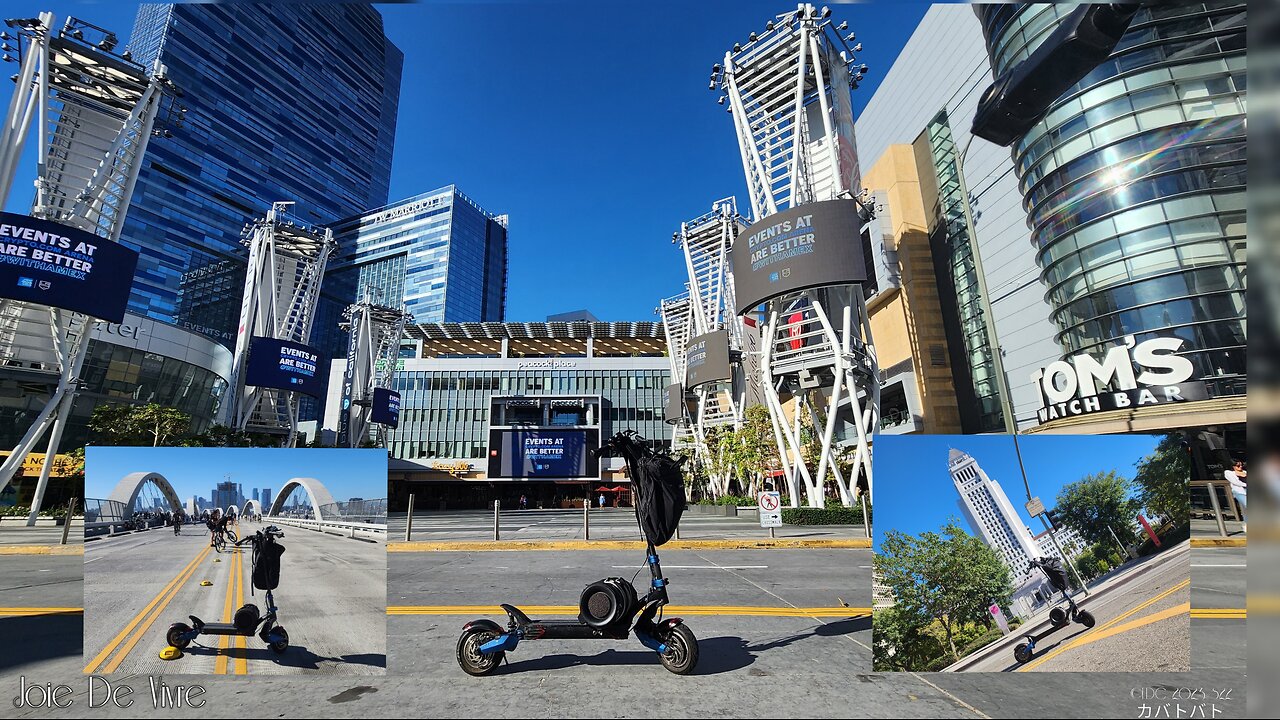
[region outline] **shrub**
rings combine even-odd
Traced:
[[[793,525],[852,525],[863,524],[863,517],[861,507],[847,508],[843,507],[829,508],[783,508],[783,523]]]

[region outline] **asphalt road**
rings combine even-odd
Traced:
[[[1243,610],[1246,606],[1246,587],[1248,574],[1246,565],[1247,547],[1224,547],[1220,548],[1194,548],[1191,552],[1191,603],[1194,610]],[[1246,620],[1234,613],[1222,612],[1200,612],[1193,615],[1191,622],[1192,658],[1193,668],[1235,669],[1241,671],[1246,670],[1248,657]]]
[[[0,675],[11,673],[41,675],[79,672],[81,666],[83,619],[80,610],[83,604],[82,557],[78,555],[55,556],[41,555],[0,555]]]
[[[24,518],[6,517],[0,524],[0,545],[60,545],[65,527],[46,523],[27,527]],[[68,545],[82,544],[84,534],[83,519],[73,519],[71,527],[66,531]]]
[[[265,613],[265,598],[262,590],[251,591],[250,549],[217,553],[208,548],[208,534],[197,526],[177,537],[167,528],[89,542],[85,554],[84,669],[91,673],[262,675],[327,673],[361,675],[382,674],[385,670],[385,545],[285,527],[280,585],[274,594],[280,622],[290,634],[290,648],[282,654],[273,653],[257,636],[201,636],[180,659],[167,661],[159,659],[169,625],[195,615],[208,622],[227,622],[239,606],[251,601]],[[238,531],[245,536],[262,526],[244,523]]]
[[[583,510],[534,510],[501,511],[499,524],[500,540],[561,540],[584,539]],[[459,511],[415,513],[411,538],[416,541],[493,541],[493,511]],[[680,538],[688,540],[717,539],[768,538],[768,530],[760,527],[755,513],[734,517],[700,514],[689,511],[680,520]],[[591,509],[589,520],[590,538],[596,540],[643,540],[632,508]],[[789,526],[775,529],[775,537],[824,539],[845,538],[867,538],[865,531],[861,526],[834,525],[830,526]],[[405,540],[406,513],[397,513],[388,516],[389,538],[394,541]]]
[[[508,656],[508,664],[492,676],[477,679],[464,674],[455,660],[455,645],[464,623],[479,616],[506,624],[498,605],[576,607],[581,590],[589,583],[607,576],[631,577],[641,569],[637,582],[644,589],[648,576],[642,552],[607,551],[437,552],[389,553],[389,660],[395,671],[422,679],[420,702],[443,716],[571,715],[610,716],[633,714],[659,703],[662,716],[713,715],[724,701],[766,716],[785,714],[840,716],[847,713],[847,693],[851,674],[870,665],[870,550],[773,550],[741,551],[666,551],[660,553],[673,604],[669,616],[682,616],[699,639],[701,659],[693,676],[677,677],[663,669],[654,653],[632,640],[527,641]],[[408,607],[433,614],[394,614]],[[564,610],[558,616],[576,615],[576,610]],[[737,613],[770,612],[764,616]]]
[[[984,658],[965,667],[964,672],[1109,672],[1184,671],[1190,669],[1190,548],[1185,545],[1168,551],[1172,554],[1146,570],[1094,590],[1089,597],[1077,596],[1076,602],[1095,617],[1096,625],[1092,629],[1073,623],[1044,638],[1037,644],[1033,660],[1020,665],[1013,657],[1014,646],[1023,641],[1021,634],[1013,633],[992,646]],[[1026,631],[1041,633],[1047,626],[1039,627],[1034,619]]]

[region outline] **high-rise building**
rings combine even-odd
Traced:
[[[349,217],[331,225],[340,250],[330,263],[323,294],[337,306],[363,299],[393,307],[404,305],[417,323],[446,322],[503,322],[507,279],[507,216],[491,214],[452,185]],[[317,346],[340,355],[346,348],[345,340],[319,338],[321,324],[327,330],[329,324],[318,321]]]
[[[1040,546],[1011,503],[999,482],[989,477],[972,456],[960,450],[951,449],[948,458],[948,469],[959,496],[958,505],[973,532],[998,553],[1010,572],[1011,584],[1014,590],[1010,611],[1020,617],[1028,617],[1050,599],[1052,593],[1043,574],[1031,567],[1031,560],[1045,556]]]
[[[195,4],[141,4],[129,48],[144,65],[158,59],[184,94],[181,102],[188,108],[184,128],[151,142],[133,197],[121,242],[141,251],[129,308],[132,313],[203,333],[230,344],[237,322],[246,255],[239,238],[246,222],[265,214],[274,202],[293,201],[295,214],[305,223],[322,225],[387,203],[403,55],[385,36],[381,15],[369,4],[255,3]]]
[[[263,509],[263,513],[266,514],[269,510],[273,499],[272,496],[272,492],[270,488],[263,488],[261,492],[261,505]]]
[[[240,501],[239,485],[229,480],[218,483],[213,492],[213,507],[224,511],[233,506],[239,508],[244,504]]]

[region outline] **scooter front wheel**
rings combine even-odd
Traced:
[[[1027,643],[1021,643],[1016,646],[1014,651],[1015,659],[1020,663],[1027,663],[1033,658],[1033,652]]]
[[[166,634],[166,640],[169,645],[180,649],[184,649],[189,645],[190,641],[188,637],[192,629],[187,625],[183,623],[175,623],[171,625]]]
[[[1088,628],[1094,627],[1096,621],[1093,615],[1087,611],[1080,611],[1076,616],[1076,621]]]
[[[459,664],[463,671],[472,676],[482,676],[490,674],[500,665],[506,653],[502,651],[486,654],[480,651],[481,646],[500,636],[491,630],[480,627],[474,627],[464,631],[457,642],[456,655]]]
[[[284,653],[289,648],[289,637],[287,631],[281,626],[277,626],[273,629],[271,634],[279,638],[278,640],[269,643],[269,646],[272,651],[278,654]]]
[[[672,628],[662,642],[668,647],[661,655],[661,661],[665,668],[674,674],[685,675],[691,673],[696,666],[699,656],[699,646],[695,635],[687,626],[680,624]]]

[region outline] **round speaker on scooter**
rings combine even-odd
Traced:
[[[629,620],[639,602],[636,591],[628,580],[621,578],[609,578],[590,584],[583,592],[580,599],[580,620],[591,627],[602,628],[624,620]]]
[[[238,629],[246,633],[252,633],[258,624],[260,619],[260,612],[256,605],[252,604],[246,604],[237,610],[233,617],[233,625]]]

